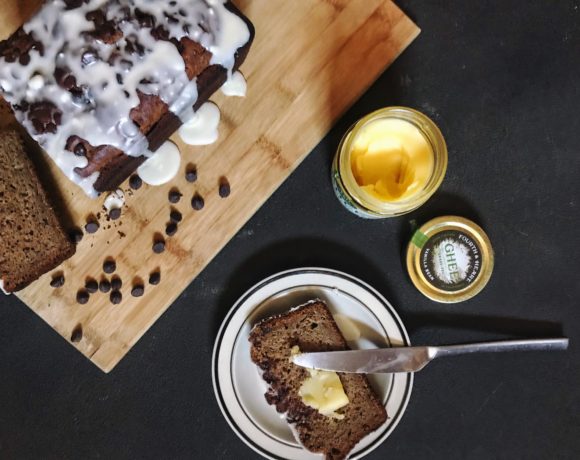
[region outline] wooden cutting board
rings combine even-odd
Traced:
[[[219,141],[210,147],[187,147],[176,136],[172,137],[181,149],[183,161],[179,175],[170,185],[144,188],[128,195],[121,220],[108,223],[102,209],[104,197],[90,201],[51,164],[50,169],[64,205],[76,225],[83,227],[88,215],[101,213],[99,231],[94,235],[85,234],[74,257],[18,294],[19,298],[103,371],[109,372],[158,318],[321,140],[340,117],[420,32],[391,0],[236,0],[236,4],[255,23],[256,41],[242,70],[249,83],[247,98],[226,98],[220,92],[211,99],[220,106],[222,116]],[[88,278],[102,279],[102,262],[109,257],[117,261],[117,274],[123,281],[121,305],[111,305],[108,294],[94,293],[86,305],[76,303],[76,294]],[[4,0],[0,22],[0,38],[5,38],[24,22],[42,1],[38,0]],[[175,237],[166,237],[166,251],[158,255],[151,250],[154,236],[164,234],[172,205],[185,216]],[[218,182],[224,175],[231,185],[231,196],[225,200],[218,195]],[[197,165],[198,181],[192,184],[185,181],[184,171],[187,164]],[[49,286],[53,273],[64,272],[67,281],[62,288],[54,289]],[[196,192],[205,198],[205,209],[193,211],[189,201]],[[131,284],[144,280],[145,294],[138,299],[131,296]],[[177,188],[184,196],[178,204],[170,205],[167,198],[170,188]],[[147,285],[149,273],[160,269],[162,280],[158,286]],[[76,343],[70,342],[72,331],[81,326],[83,339]],[[1,123],[10,123],[5,114]],[[128,192],[128,184],[121,187]]]

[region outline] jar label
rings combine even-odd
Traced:
[[[453,292],[461,290],[472,284],[478,277],[481,272],[482,256],[480,248],[476,241],[469,235],[457,230],[446,230],[432,236],[421,245],[420,262],[420,268],[426,280],[436,288],[444,291]]]

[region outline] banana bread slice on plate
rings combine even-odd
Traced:
[[[0,285],[6,293],[15,292],[25,287],[45,273],[55,268],[75,253],[75,247],[70,241],[49,201],[33,166],[24,149],[22,141],[18,133],[14,131],[0,132]]]
[[[263,371],[262,377],[270,386],[266,396],[268,403],[276,406],[277,411],[284,414],[301,444],[310,451],[324,454],[326,459],[344,459],[360,440],[381,426],[388,419],[385,408],[373,390],[366,376],[361,374],[338,374],[344,391],[348,399],[348,403],[334,413],[325,415],[310,405],[306,404],[302,387],[311,375],[308,370],[291,363],[292,352],[310,352],[344,350],[349,348],[330,311],[324,302],[316,300],[291,310],[287,313],[269,318],[258,323],[252,330],[249,337],[251,345],[251,359]]]

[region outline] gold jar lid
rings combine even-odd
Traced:
[[[443,216],[429,221],[415,232],[408,247],[406,261],[410,278],[419,291],[432,300],[445,303],[456,303],[472,298],[484,288],[491,276],[494,264],[494,255],[490,240],[481,227],[467,219],[455,216]]]

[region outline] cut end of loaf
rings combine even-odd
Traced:
[[[9,293],[19,291],[41,276],[59,265],[75,253],[75,247],[70,241],[47,198],[32,164],[25,151],[19,134],[15,131],[0,132],[0,279],[3,285],[3,290]]]
[[[278,412],[286,414],[287,421],[292,425],[300,443],[310,451],[324,454],[326,459],[345,459],[359,441],[382,425],[387,419],[386,410],[372,389],[366,376],[358,374],[338,374],[350,403],[338,411],[345,417],[340,420],[330,417],[324,416],[314,409],[304,404],[298,393],[301,384],[309,375],[307,370],[293,364],[290,359],[292,346],[298,346],[302,352],[336,351],[348,349],[347,344],[325,303],[317,300],[298,307],[285,314],[269,318],[255,325],[250,334],[252,361],[261,369],[263,378],[269,385],[269,389],[265,396],[268,403],[275,406]]]

